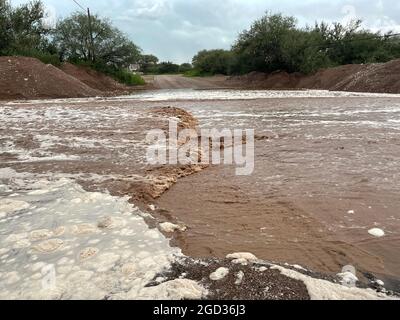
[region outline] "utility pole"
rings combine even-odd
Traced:
[[[89,58],[92,62],[95,62],[96,58],[94,47],[94,42],[92,26],[92,22],[90,10],[91,9],[87,8],[88,19],[88,23],[90,40]]]
[[[90,10],[91,9],[87,8],[88,21],[89,37],[88,52],[89,50],[89,59],[91,62],[95,62],[96,58],[95,50],[94,46],[94,42],[92,24],[92,20]],[[77,1],[79,0],[73,0],[73,1],[81,10],[85,12],[87,10]]]

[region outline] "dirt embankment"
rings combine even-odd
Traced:
[[[63,71],[67,74],[79,80],[90,87],[94,89],[99,90],[103,92],[115,92],[119,93],[124,92],[128,92],[132,90],[132,88],[118,82],[112,78],[101,73],[88,67],[74,65],[70,63],[63,63],[60,68]]]
[[[0,99],[8,100],[15,99],[55,98],[82,97],[97,96],[102,94],[101,91],[92,88],[75,78],[67,74],[53,65],[47,65],[34,58],[24,57],[0,57]]]
[[[386,63],[359,65],[347,65],[321,70],[312,75],[304,75],[300,73],[275,72],[269,74],[257,72],[253,72],[243,76],[235,76],[228,79],[227,83],[232,86],[256,89],[316,89],[338,91],[385,93],[400,93],[400,58]]]
[[[34,58],[26,57],[0,57],[0,100],[28,99],[49,98],[74,98],[118,95],[127,94],[142,87],[132,88],[119,83],[112,78],[84,66],[77,66],[67,63],[58,68],[52,65],[47,65]]]

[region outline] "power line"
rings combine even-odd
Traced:
[[[357,39],[346,39],[338,40],[341,42],[350,42],[365,41],[377,39],[385,39],[393,37],[397,37],[400,36],[400,33],[395,33],[397,34],[378,35],[370,37],[361,38]]]
[[[78,6],[84,11],[86,11],[86,10],[77,0],[73,0],[74,3]]]
[[[383,39],[387,39],[395,37],[400,37],[400,33],[394,33],[396,34],[378,35],[372,37],[368,37],[355,39],[338,39],[337,42],[331,42],[324,44],[319,45],[317,44],[309,46],[310,47],[314,47],[322,49],[326,48],[326,49],[330,48],[343,44],[355,42],[364,41]]]
[[[87,13],[88,20],[89,36],[89,40],[90,44],[88,49],[89,53],[89,59],[93,62],[95,61],[96,57],[94,46],[94,42],[92,26],[92,19],[89,7],[87,9],[82,6],[77,0],[73,0],[74,3],[86,13]]]

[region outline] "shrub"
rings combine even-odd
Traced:
[[[115,79],[122,83],[130,86],[139,85],[144,85],[145,83],[144,79],[139,75],[138,74],[134,74],[129,71],[125,70],[117,70],[113,76]]]
[[[186,77],[200,77],[213,76],[211,75],[213,74],[209,73],[202,72],[197,69],[192,69],[192,70],[185,72],[184,75]]]
[[[117,81],[126,85],[132,86],[137,85],[144,85],[145,83],[144,79],[140,75],[132,73],[126,69],[120,69],[113,67],[115,66],[110,66],[103,62],[99,61],[92,63],[88,61],[84,61],[76,59],[70,59],[69,62],[77,65],[89,67],[99,72],[107,75],[113,78]]]
[[[42,62],[46,64],[51,64],[55,66],[60,66],[61,64],[59,57],[57,54],[53,54],[45,52],[42,52],[38,50],[32,49],[29,49],[25,50],[21,50],[15,51],[15,50],[8,53],[9,55],[18,56],[23,56],[36,58]]]

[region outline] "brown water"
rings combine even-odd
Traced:
[[[362,272],[371,272],[383,278],[400,279],[400,179],[399,175],[400,153],[400,99],[392,96],[370,96],[316,92],[287,93],[281,92],[218,92],[181,91],[177,92],[146,93],[139,96],[101,101],[87,100],[47,101],[1,105],[0,167],[38,174],[38,178],[70,177],[90,189],[110,189],[113,194],[135,196],[137,185],[152,179],[146,171],[144,134],[146,130],[165,126],[165,117],[157,116],[148,111],[154,107],[175,106],[190,111],[199,121],[201,128],[254,128],[258,137],[256,144],[256,165],[254,174],[246,177],[236,177],[233,166],[215,166],[182,180],[155,202],[160,209],[153,213],[162,220],[180,221],[189,227],[186,233],[176,235],[175,240],[187,255],[222,257],[231,252],[249,251],[264,259],[303,265],[318,271],[338,273],[343,266],[350,263]],[[384,229],[386,237],[376,238],[368,234],[368,230],[375,227]]]
[[[301,264],[319,271],[338,272],[342,266],[351,263],[361,270],[400,278],[400,100],[391,98],[344,98],[261,99],[250,101],[225,101],[173,103],[192,112],[203,127],[230,128],[254,128],[261,141],[256,141],[256,168],[254,174],[248,177],[235,177],[233,168],[221,166],[213,168],[183,180],[161,198],[158,204],[179,217],[181,221],[190,226],[189,232],[178,241],[187,253],[200,256],[209,255],[223,256],[234,250],[250,251],[262,258]],[[376,239],[367,232],[372,228],[382,228],[387,236]]]

